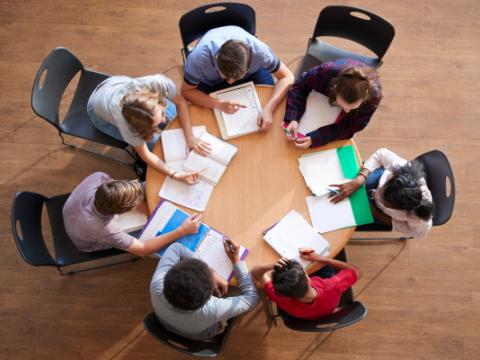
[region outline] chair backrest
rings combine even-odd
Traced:
[[[453,212],[455,200],[455,183],[452,169],[446,155],[439,150],[432,150],[417,157],[416,160],[420,161],[424,166],[427,177],[427,185],[431,193],[435,205],[435,209],[432,221],[434,226],[442,225],[449,220]]]
[[[46,266],[44,265],[56,266],[56,263],[50,254],[46,246],[42,232],[42,225],[41,223],[43,207],[47,199],[43,195],[32,192],[20,192],[15,194],[13,201],[11,213],[11,224],[13,236],[20,254],[27,263],[34,266]]]
[[[60,131],[59,109],[63,93],[70,82],[79,71],[84,71],[84,67],[77,57],[68,50],[60,47],[55,49],[46,57],[37,71],[33,85],[31,103],[33,111],[39,116],[48,121]]]
[[[320,36],[328,36],[344,38],[358,43],[367,48],[377,55],[380,61],[388,49],[395,35],[394,27],[388,22],[377,15],[365,10],[348,6],[327,6],[320,12],[312,38],[313,39]]]
[[[255,36],[256,29],[255,10],[248,5],[237,3],[213,3],[196,8],[186,13],[180,18],[179,25],[183,46],[183,50],[186,58],[190,52],[189,45],[203,36],[209,30],[220,27],[230,25],[235,25],[241,27],[251,34]]]
[[[209,340],[205,341],[194,340],[188,339],[173,333],[166,329],[158,320],[155,313],[151,312],[144,320],[144,327],[150,334],[162,342],[176,350],[183,353],[199,357],[214,357],[219,355],[225,344],[233,325],[234,319],[229,319],[227,327],[224,332]]]
[[[318,320],[307,320],[294,317],[284,312],[280,309],[277,310],[284,323],[288,327],[293,330],[305,332],[328,332],[352,325],[365,317],[367,313],[367,309],[359,301],[354,301],[332,314]]]

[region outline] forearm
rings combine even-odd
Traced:
[[[264,265],[257,265],[252,268],[251,273],[252,277],[258,282],[259,281],[261,281],[263,274],[269,271],[273,270],[274,264],[273,262],[272,264]]]
[[[192,137],[193,135],[192,127],[191,122],[190,115],[187,103],[183,97],[182,96],[181,100],[178,100],[176,104],[177,106],[178,117],[185,135],[185,138],[188,139]]]
[[[294,79],[287,76],[278,80],[274,88],[273,92],[271,96],[267,102],[263,107],[263,109],[266,109],[273,113],[287,94],[290,87]]]
[[[216,99],[196,89],[185,89],[187,90],[182,90],[182,95],[193,104],[208,108],[214,109],[219,107],[219,101]]]
[[[173,171],[170,169],[168,167],[159,157],[150,151],[149,150],[145,151],[140,151],[136,149],[138,154],[143,161],[149,166],[162,173],[170,176],[171,175]]]
[[[170,232],[153,238],[148,240],[143,243],[143,249],[144,257],[154,253],[170,244],[185,234],[178,228]]]

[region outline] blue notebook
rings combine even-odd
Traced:
[[[187,248],[194,252],[208,232],[209,228],[205,224],[201,223],[198,232],[195,234],[190,234],[182,237],[176,240],[176,242],[180,243]],[[157,231],[156,236],[168,233],[180,227],[183,222],[189,215],[181,210],[176,208],[175,212],[162,230]],[[156,253],[160,256],[163,255],[167,248],[163,248]]]

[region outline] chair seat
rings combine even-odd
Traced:
[[[325,62],[345,58],[358,60],[374,68],[378,67],[380,63],[377,57],[372,57],[360,55],[359,54],[347,51],[317,39],[311,40],[311,42],[297,74],[297,77],[306,71]]]
[[[71,109],[68,113],[61,125],[62,131],[66,134],[109,146],[123,149],[129,146],[127,143],[116,139],[102,132],[95,127],[91,121],[89,116],[85,108],[80,108],[76,109]]]
[[[379,224],[371,223],[373,224],[369,224],[357,226],[355,231],[377,231],[381,232],[383,231],[388,232],[392,231],[392,227],[389,225],[383,224]]]

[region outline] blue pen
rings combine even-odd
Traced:
[[[340,191],[336,189],[328,188],[327,189],[329,192],[330,193],[337,195],[340,194]]]

